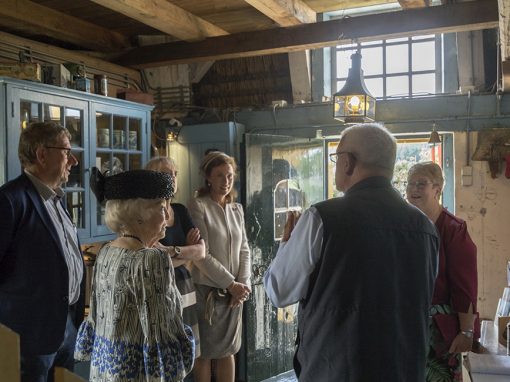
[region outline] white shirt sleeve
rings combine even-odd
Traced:
[[[264,284],[266,293],[275,307],[284,307],[297,302],[305,297],[308,289],[310,275],[313,271],[320,257],[321,253],[323,238],[323,222],[316,208],[312,206],[303,213],[291,234],[290,238],[287,243],[281,242],[277,253],[264,275]]]

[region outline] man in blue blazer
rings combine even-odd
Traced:
[[[53,381],[53,366],[62,366],[72,370],[74,365],[73,354],[77,328],[83,319],[84,307],[84,266],[80,250],[76,229],[62,203],[64,193],[61,187],[68,179],[71,168],[79,163],[71,151],[70,134],[63,126],[50,122],[31,124],[21,132],[18,152],[24,173],[0,187],[0,322],[19,334],[21,345],[21,368],[22,382],[42,382]]]

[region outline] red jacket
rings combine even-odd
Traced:
[[[471,239],[468,232],[466,222],[444,209],[435,223],[441,239],[439,254],[439,262],[438,275],[436,281],[432,304],[450,304],[455,312],[467,313],[470,305],[473,304],[473,312],[476,312],[477,296],[477,250],[476,246]]]

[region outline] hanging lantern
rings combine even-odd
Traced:
[[[361,69],[361,55],[358,51],[351,56],[352,64],[349,70],[346,82],[342,89],[333,95],[334,107],[334,118],[345,123],[357,123],[370,122],[375,120],[375,107],[376,99],[367,91],[363,78],[363,72]]]

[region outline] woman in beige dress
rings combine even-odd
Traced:
[[[201,339],[201,356],[196,360],[194,375],[196,382],[211,382],[212,362],[215,362],[215,382],[233,382],[235,374],[234,355],[240,350],[242,327],[242,307],[251,292],[250,279],[250,253],[247,241],[242,206],[234,201],[234,192],[233,187],[236,169],[235,159],[221,152],[215,151],[205,155],[200,167],[201,172],[205,179],[205,186],[199,190],[197,197],[190,202],[189,211],[206,244],[206,259],[193,263],[192,276],[196,287],[199,328]]]

